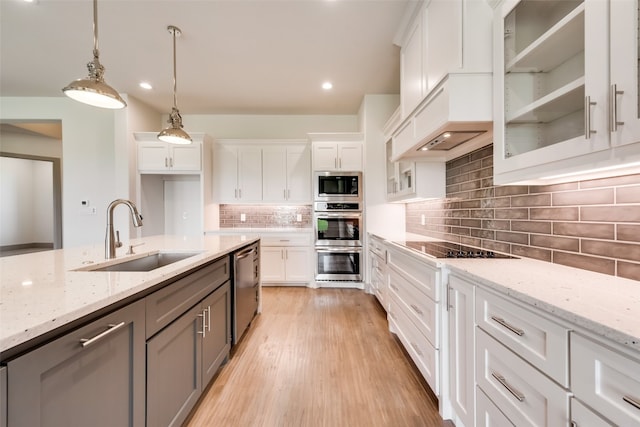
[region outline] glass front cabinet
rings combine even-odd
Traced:
[[[496,184],[523,182],[540,182],[564,174],[568,176],[593,169],[640,161],[640,100],[638,87],[640,70],[638,0],[504,0],[495,9],[494,26],[494,168]]]

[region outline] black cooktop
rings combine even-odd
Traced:
[[[490,250],[443,241],[420,242],[418,241],[407,241],[402,243],[408,247],[436,258],[491,258],[495,259],[500,258],[518,258],[513,256],[495,252]]]

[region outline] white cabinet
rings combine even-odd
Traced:
[[[374,293],[379,302],[386,311],[388,311],[388,275],[386,261],[387,256],[386,249],[386,245],[383,240],[376,236],[369,234],[368,252],[369,256],[369,277],[371,289],[371,292]]]
[[[571,377],[572,389],[577,399],[588,405],[604,417],[612,421],[614,425],[625,426],[631,426],[640,425],[640,359],[619,351],[615,350],[603,342],[595,341],[577,333],[571,333]]]
[[[408,116],[423,98],[424,83],[423,74],[423,30],[422,19],[416,19],[410,30],[406,40],[402,47],[400,56],[401,60],[400,71],[401,69],[401,95],[402,117]]]
[[[140,141],[137,146],[138,164],[138,168],[139,172],[149,173],[186,172],[200,172],[201,168],[201,143],[195,141],[191,144],[187,145],[180,145],[170,144],[159,141]]]
[[[261,278],[262,282],[266,287],[270,284],[295,284],[306,283],[311,280],[312,265],[311,262],[312,258],[311,237],[310,233],[269,233],[262,236],[261,247]]]
[[[437,198],[443,198],[446,194],[446,166],[445,162],[439,161],[391,161],[392,153],[392,142],[388,141],[386,146],[387,152],[386,172],[387,176],[387,202],[407,202]]]
[[[262,201],[267,202],[311,203],[311,168],[310,153],[306,144],[296,146],[271,146],[262,148]]]
[[[621,168],[640,159],[636,143],[640,142],[640,110],[638,90],[638,0],[555,0],[544,2],[529,0],[505,0],[496,9],[494,17],[494,169],[496,184],[558,182],[579,179],[579,174],[609,167]]]
[[[476,418],[475,427],[514,427],[513,423],[508,419],[486,395],[479,387],[477,391]]]
[[[217,144],[215,158],[216,167],[214,172],[215,180],[214,185],[216,189],[217,201],[221,203],[247,203],[260,202],[262,198],[262,149],[258,146],[239,146],[235,144]]]
[[[572,427],[613,427],[613,425],[603,419],[598,415],[587,407],[574,397],[571,400],[571,417]]]
[[[364,136],[360,133],[309,133],[309,137],[312,142],[312,149],[313,157],[312,162],[314,171],[363,171],[363,144]]]
[[[474,284],[454,275],[450,275],[447,288],[448,338],[448,399],[450,403],[456,425],[460,422],[466,427],[474,426],[475,402],[475,350],[474,346],[475,326]]]

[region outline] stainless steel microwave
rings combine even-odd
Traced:
[[[362,201],[362,172],[316,172],[314,175],[314,185],[315,201]]]

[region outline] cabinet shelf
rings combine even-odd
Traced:
[[[583,2],[566,16],[537,39],[510,61],[506,65],[506,72],[536,72],[552,70],[569,58],[584,50],[584,14],[585,6]]]
[[[584,104],[584,94],[585,80],[583,76],[577,79],[545,96],[507,116],[507,124],[535,123],[546,123],[555,120],[572,112],[580,110]]]

